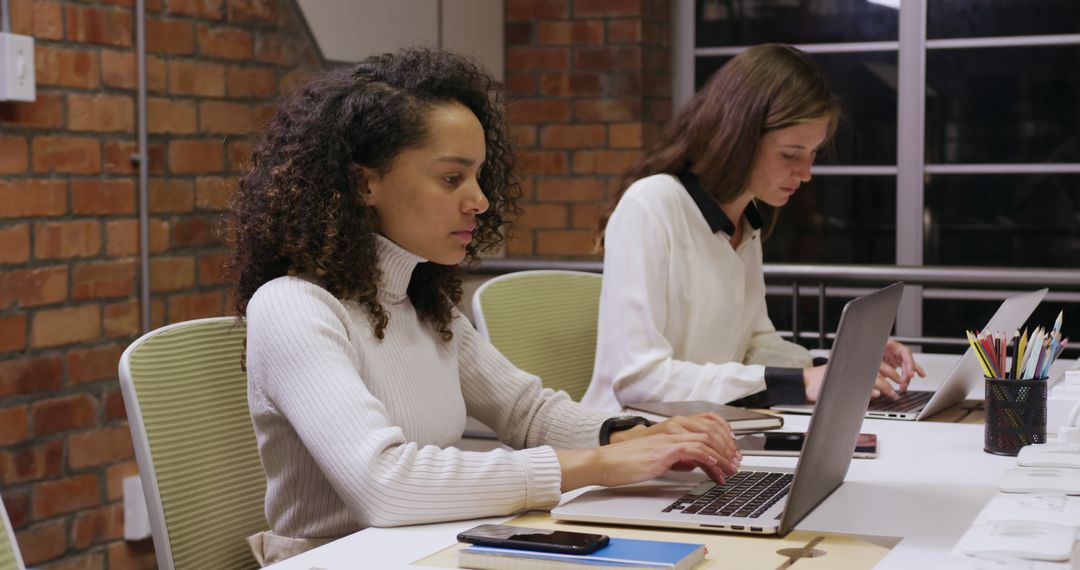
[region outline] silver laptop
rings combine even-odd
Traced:
[[[905,420],[920,420],[928,418],[964,400],[974,383],[982,379],[982,370],[970,346],[952,368],[936,391],[908,390],[897,400],[881,397],[870,400],[866,415],[871,418]],[[1017,295],[1006,299],[991,318],[983,330],[1010,332],[1019,328],[1028,318],[1049,290],[1044,288],[1033,292]],[[772,405],[773,410],[798,413],[811,413],[814,409],[814,404]]]
[[[847,472],[882,351],[894,322],[903,287],[898,283],[846,304],[842,313],[830,364],[826,372],[818,404],[821,412],[812,416],[801,456],[794,470],[780,468],[738,472],[722,485],[716,485],[709,480],[680,482],[661,479],[634,485],[589,491],[552,511],[553,518],[560,520],[684,528],[762,534],[784,535],[840,485]]]

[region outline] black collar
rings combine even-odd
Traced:
[[[722,231],[730,236],[734,235],[736,228],[735,224],[723,211],[715,200],[703,188],[697,176],[688,170],[681,170],[675,174],[688,192],[704,217],[713,233]],[[764,223],[760,212],[757,208],[755,202],[751,200],[744,211],[744,215],[753,229],[760,229]]]

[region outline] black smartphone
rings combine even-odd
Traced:
[[[746,455],[796,456],[801,452],[805,439],[805,432],[758,432],[740,437],[737,441],[740,450]],[[859,458],[875,458],[878,452],[876,434],[860,433],[852,457]]]
[[[457,537],[458,541],[480,545],[571,554],[588,554],[608,544],[610,538],[606,535],[530,528],[505,525],[484,524],[462,532]]]

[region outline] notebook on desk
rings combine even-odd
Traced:
[[[794,470],[778,468],[738,472],[721,486],[709,481],[681,483],[663,480],[587,492],[552,511],[552,517],[559,520],[686,528],[759,534],[784,535],[841,484],[849,467],[865,408],[883,347],[894,322],[903,287],[898,283],[866,296],[850,301],[843,309],[833,350],[833,357],[825,375],[818,405],[822,412],[811,417],[802,454]]]
[[[870,400],[866,415],[870,418],[904,420],[924,420],[964,400],[974,383],[982,377],[982,370],[970,346],[951,369],[936,391],[908,390],[897,401],[883,396]],[[1046,295],[1048,288],[1007,298],[1001,305],[982,330],[1009,331],[1019,329]],[[813,413],[815,404],[772,405],[772,410],[796,413]]]

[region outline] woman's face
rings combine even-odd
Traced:
[[[747,191],[757,200],[775,207],[783,206],[795,192],[799,185],[811,179],[811,166],[816,156],[817,150],[824,142],[828,128],[828,119],[822,118],[767,132],[763,136],[754,159]]]
[[[489,203],[481,190],[477,177],[486,156],[484,129],[476,116],[464,105],[454,102],[433,107],[427,114],[428,136],[421,146],[404,150],[394,158],[388,171],[382,175],[370,168],[361,167],[367,186],[366,203],[374,208],[381,234],[413,253],[435,263],[453,265],[462,261],[476,225],[476,216],[487,210]]]

